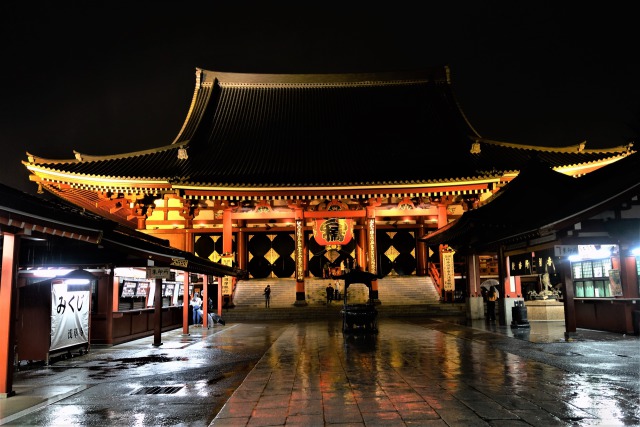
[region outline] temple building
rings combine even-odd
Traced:
[[[631,145],[588,150],[584,141],[561,147],[532,146],[483,138],[467,119],[454,94],[448,66],[406,72],[334,74],[247,74],[196,69],[194,95],[183,125],[175,138],[157,142],[157,148],[123,153],[80,153],[68,159],[45,159],[32,152],[24,163],[37,187],[90,212],[170,242],[173,247],[216,262],[226,263],[247,272],[245,280],[275,278],[286,279],[295,290],[295,304],[305,305],[305,281],[322,277],[325,268],[361,268],[380,277],[438,275],[440,253],[433,256],[435,271],[430,268],[431,256],[421,238],[485,204],[502,187],[505,187],[534,156],[565,176],[579,177],[632,154]],[[236,280],[221,289],[232,300]],[[375,280],[370,291],[373,299],[378,299]]]
[[[475,210],[466,212],[463,216],[421,239],[426,245],[433,246],[444,245],[465,262],[469,317],[482,318],[483,302],[481,296],[483,281],[481,255],[497,254],[500,273],[497,280],[493,279],[501,292],[500,307],[501,323],[521,328],[530,321],[564,321],[567,339],[575,336],[578,328],[601,330],[626,334],[640,334],[640,312],[637,307],[640,302],[640,176],[637,172],[640,167],[640,153],[635,152],[621,160],[576,179],[554,171],[534,158],[507,187],[501,189],[490,202]],[[533,204],[529,191],[533,188],[551,189],[535,199]]]

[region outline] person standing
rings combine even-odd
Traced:
[[[326,291],[327,305],[331,304],[333,297],[334,293],[334,289],[331,284],[332,283],[329,283],[326,288]]]
[[[192,307],[192,315],[193,325],[197,325],[201,323],[201,317],[200,312],[201,314],[202,301],[199,296],[197,292],[196,291],[193,295],[192,299],[190,300],[190,304]]]
[[[495,306],[496,308],[496,302],[499,296],[498,291],[496,287],[492,285],[489,290],[487,294],[487,315],[489,321],[495,321],[496,319]]]
[[[263,294],[265,298],[265,308],[269,308],[270,306],[270,298],[271,290],[270,285],[267,285],[264,290]]]

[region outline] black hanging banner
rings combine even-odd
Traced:
[[[536,274],[536,270],[534,265],[535,261],[535,255],[531,252],[522,254],[509,256],[510,264],[510,276],[516,276],[529,275]]]

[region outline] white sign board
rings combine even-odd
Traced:
[[[60,281],[52,283],[51,338],[50,351],[61,349],[77,345],[88,343],[89,326],[90,294],[89,290],[70,291],[64,281]]]
[[[554,255],[556,256],[560,256],[567,257],[573,255],[578,255],[579,251],[578,249],[578,245],[555,245],[554,248]]]

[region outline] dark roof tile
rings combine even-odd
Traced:
[[[339,185],[362,186],[439,182],[464,177],[473,178],[519,170],[536,151],[530,147],[489,142],[481,137],[468,122],[453,93],[447,66],[427,70],[398,73],[342,74],[243,74],[198,70],[193,101],[183,127],[172,145],[152,150],[101,157],[78,155],[82,161],[59,161],[37,160],[40,165],[64,172],[108,177],[163,180],[178,185],[234,187],[302,187]],[[553,166],[584,163],[601,159],[607,155],[600,152],[547,151],[537,154]],[[480,142],[480,152],[471,152],[475,142]],[[179,158],[181,148],[185,150],[187,158]]]

